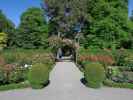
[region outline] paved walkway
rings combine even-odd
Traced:
[[[127,89],[106,88],[104,87],[100,89],[93,89],[85,87],[84,85],[80,83],[80,79],[81,79],[83,75],[82,74],[75,65],[74,63],[70,62],[58,62],[55,67],[51,73],[51,77],[50,78],[51,82],[49,86],[41,90],[24,89],[20,90],[15,90],[3,92],[0,92],[0,100],[133,100],[133,90]]]

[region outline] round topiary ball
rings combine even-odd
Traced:
[[[85,78],[87,82],[87,84],[86,85],[93,88],[97,88],[101,87],[102,84],[104,80],[105,76],[105,71],[103,66],[101,65],[103,64],[97,63],[88,63],[86,64],[85,65]]]
[[[32,88],[36,89],[40,88],[39,89],[44,87],[44,85],[46,85],[48,83],[49,79],[49,65],[43,64],[39,64],[41,63],[37,64],[36,64],[32,66],[28,74],[28,79],[32,87]]]

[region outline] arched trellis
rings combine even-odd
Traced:
[[[63,50],[67,48],[68,51],[72,53],[71,54],[66,56],[72,57],[72,61],[73,59],[76,63],[77,58],[76,60],[77,56],[77,49],[79,48],[79,44],[75,42],[77,41],[65,38],[62,38],[55,36],[49,38],[49,43],[51,47],[52,48],[55,55],[55,59],[58,60],[62,60],[63,56],[65,56],[65,54],[61,54],[65,52]]]

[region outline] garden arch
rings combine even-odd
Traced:
[[[79,44],[74,40],[69,39],[65,38],[61,38],[56,36],[53,36],[49,38],[49,43],[52,49],[55,56],[56,61],[69,60],[75,61],[76,62],[77,55],[77,51],[79,47]]]

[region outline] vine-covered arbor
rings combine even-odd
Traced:
[[[67,60],[71,60],[76,61],[77,50],[79,47],[78,43],[76,43],[76,41],[70,39],[64,38],[62,38],[54,36],[53,38],[52,36],[49,40],[49,42],[54,52],[55,58],[57,61]]]

